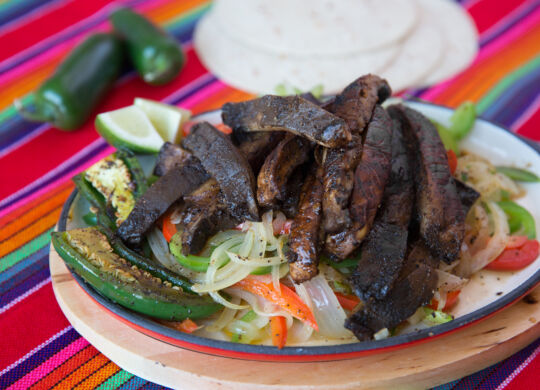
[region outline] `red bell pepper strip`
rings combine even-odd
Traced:
[[[285,345],[287,337],[287,328],[286,321],[285,317],[281,316],[270,317],[270,324],[272,339],[272,344],[280,349],[282,349]]]
[[[492,270],[498,270],[505,271],[518,270],[523,268],[535,261],[539,254],[540,250],[540,245],[538,241],[534,240],[527,240],[521,247],[506,249],[494,260],[484,268]]]
[[[318,331],[318,326],[311,310],[300,298],[295,292],[284,284],[280,283],[280,291],[277,291],[274,287],[270,276],[262,276],[251,275],[236,283],[233,287],[239,288],[260,296],[266,299],[280,307],[296,318],[306,323],[314,329]]]

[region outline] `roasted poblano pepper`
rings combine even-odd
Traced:
[[[115,253],[105,235],[95,228],[85,228],[62,232],[52,233],[52,243],[57,252],[71,269],[102,295],[123,306],[136,312],[156,318],[179,321],[188,318],[194,319],[207,317],[219,310],[221,306],[208,297],[185,293],[181,287],[156,277],[132,264],[124,258]]]
[[[150,20],[128,8],[120,8],[112,13],[110,17],[111,22],[115,30],[125,39],[130,59],[139,74],[145,82],[154,85],[160,85],[168,82],[175,78],[183,66],[185,61],[185,57],[179,42],[173,37],[152,23]]]
[[[72,179],[83,196],[92,204],[92,210],[97,216],[98,224],[114,229],[122,223],[133,209],[136,199],[142,195],[147,189],[147,182],[139,162],[130,151],[120,150],[105,158]]]
[[[26,119],[41,122],[48,122],[63,130],[73,130],[78,128],[88,119],[99,102],[113,85],[121,69],[123,62],[123,52],[120,39],[114,34],[99,33],[91,36],[73,50],[51,77],[44,82],[34,94],[34,108],[30,110],[24,107],[16,100],[16,106],[20,114]]]

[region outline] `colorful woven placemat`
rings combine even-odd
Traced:
[[[147,87],[131,73],[125,74],[98,111],[105,111],[131,104],[135,95],[185,106],[196,113],[219,107],[225,102],[245,99],[251,96],[219,81],[201,65],[191,45],[193,26],[211,4],[202,0],[130,0],[112,3],[105,0],[0,0],[0,336],[0,388],[20,389],[27,388],[141,389],[160,388],[119,368],[93,347],[72,328],[59,309],[52,291],[48,262],[50,234],[59,216],[62,205],[73,187],[70,178],[113,150],[94,131],[92,120],[75,133],[65,133],[47,126],[24,121],[16,114],[12,104],[16,97],[28,102],[27,94],[36,88],[53,70],[70,49],[90,32],[108,29],[107,14],[120,3],[133,7],[164,27],[181,41],[187,51],[188,65],[174,82],[164,87]],[[407,91],[408,93],[433,102],[454,107],[466,99],[477,102],[481,115],[529,138],[540,141],[540,2],[536,0],[469,0],[460,3],[474,18],[480,33],[480,53],[473,64],[454,79],[425,90]],[[442,389],[537,389],[540,369],[540,339],[533,344],[506,360],[473,375],[437,388]]]

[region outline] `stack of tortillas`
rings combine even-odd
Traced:
[[[451,0],[215,0],[213,7],[199,23],[195,31],[194,44],[200,58],[210,71],[232,86],[255,93],[273,93],[277,84],[286,84],[306,91],[322,83],[325,93],[338,92],[355,78],[367,73],[373,73],[387,78],[394,91],[430,85],[452,77],[470,64],[477,52],[477,31],[469,15]]]

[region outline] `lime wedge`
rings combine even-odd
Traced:
[[[130,149],[137,152],[148,153],[157,153],[164,142],[162,138],[156,130],[143,110],[136,106],[132,105],[124,108],[100,114],[96,117],[95,124],[98,132],[112,145],[118,148],[122,147]]]
[[[191,115],[190,111],[175,106],[162,103],[155,101],[142,98],[135,98],[134,102],[135,106],[141,108],[146,114],[158,132],[164,140],[174,143],[179,143],[182,136],[182,131],[179,131],[185,122],[190,119]]]

